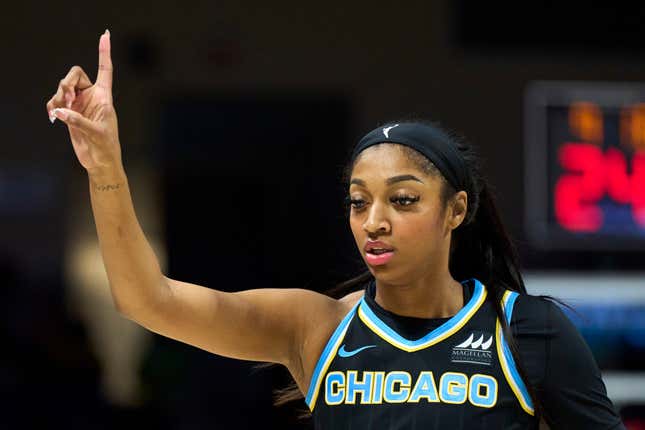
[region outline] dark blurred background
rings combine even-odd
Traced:
[[[4,350],[0,372],[1,428],[109,429],[138,424],[164,429],[232,428],[308,428],[309,422],[295,418],[304,403],[272,408],[272,391],[288,383],[288,375],[282,368],[258,369],[256,364],[225,359],[152,334],[119,316],[113,309],[91,215],[86,175],[74,156],[65,126],[48,122],[45,104],[72,65],[81,65],[93,80],[96,74],[98,38],[107,27],[111,32],[114,73],[114,102],[118,113],[124,160],[138,217],[169,277],[228,291],[265,287],[296,287],[323,291],[363,269],[345,218],[341,175],[351,145],[366,132],[385,121],[415,116],[437,120],[465,135],[484,154],[486,172],[499,197],[499,209],[520,250],[530,292],[546,291],[573,301],[594,293],[580,308],[589,312],[584,332],[605,375],[609,394],[633,430],[642,425],[645,396],[645,253],[641,246],[628,249],[546,249],[531,243],[525,223],[525,100],[527,87],[534,81],[602,82],[640,85],[645,79],[645,6],[621,1],[596,5],[585,2],[483,2],[437,0],[433,1],[336,3],[203,1],[181,2],[18,2],[4,5],[0,21],[2,150],[0,160],[0,268],[4,285],[0,291],[0,331]],[[624,298],[612,307],[598,308],[610,295]]]

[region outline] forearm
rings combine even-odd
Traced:
[[[101,251],[111,290],[117,308],[128,317],[136,319],[139,314],[155,307],[168,292],[156,255],[145,236],[137,219],[133,204],[126,174],[121,167],[108,174],[99,175],[89,174],[89,180],[91,203]]]

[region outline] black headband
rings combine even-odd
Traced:
[[[364,136],[354,148],[351,159],[353,164],[360,152],[371,146],[381,143],[394,143],[403,145],[413,148],[430,160],[457,191],[464,190],[466,186],[467,173],[463,158],[454,144],[446,134],[439,129],[427,124],[412,122],[403,122],[399,123],[393,123],[374,129]]]

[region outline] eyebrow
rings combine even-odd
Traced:
[[[386,185],[391,185],[399,182],[412,180],[418,182],[423,183],[423,181],[415,176],[413,175],[407,174],[405,175],[400,175],[389,178],[385,181]],[[361,186],[366,186],[366,182],[359,178],[355,178],[350,181],[350,184],[355,184]]]

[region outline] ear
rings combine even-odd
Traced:
[[[447,221],[450,228],[452,231],[456,228],[462,223],[466,216],[467,210],[468,201],[466,192],[462,190],[456,193],[451,200],[449,206],[448,217]]]

